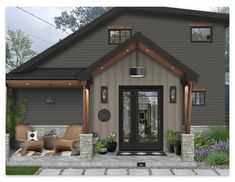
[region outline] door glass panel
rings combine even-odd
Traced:
[[[131,130],[131,92],[125,91],[123,93],[123,141],[124,143],[128,143],[130,142]]]
[[[158,96],[159,98],[158,92],[148,91],[139,91],[138,94],[138,115],[137,120],[138,124],[138,142],[141,143],[154,143],[158,142],[158,125],[159,121],[158,120],[159,116],[158,109]]]

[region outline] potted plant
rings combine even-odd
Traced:
[[[176,132],[174,132],[174,141],[173,139],[174,146],[174,150],[176,155],[181,155],[181,141],[180,132],[178,131]]]
[[[103,155],[104,154],[106,154],[108,152],[107,147],[107,141],[105,140],[98,140],[96,144],[96,152],[98,152]]]
[[[166,142],[167,140],[167,146],[168,152],[173,153],[174,151],[174,131],[170,129],[167,129],[165,132]]]
[[[7,130],[9,132],[10,136],[10,147],[14,149],[18,149],[19,148],[21,143],[17,141],[16,142],[15,135],[15,127],[20,124],[23,124],[23,121],[25,116],[27,112],[27,105],[26,101],[15,102],[12,97],[9,99],[8,112]]]
[[[93,132],[92,135],[93,133],[92,139],[92,143],[95,144],[96,144],[99,139],[99,135],[97,133]]]
[[[107,139],[108,143],[107,142],[107,147],[109,152],[114,152],[115,151],[117,146],[117,142],[115,141],[116,135],[114,132],[112,132],[108,135]]]

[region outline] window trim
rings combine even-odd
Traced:
[[[211,26],[190,26],[190,39],[192,43],[212,43],[213,41],[213,27]],[[211,40],[209,41],[204,41],[202,40],[198,41],[192,40],[192,29],[195,28],[210,28]]]
[[[130,31],[130,39],[132,35],[132,29],[109,29],[108,32],[108,44],[111,45],[120,45],[121,43],[121,31],[126,31],[126,30]],[[110,40],[110,32],[112,31],[119,31],[119,43],[111,43]]]
[[[195,94],[195,104],[193,104],[193,96],[192,97],[192,106],[205,106],[206,104],[206,91],[198,91],[194,91],[191,93],[193,94],[193,92],[196,93]],[[204,104],[203,104],[199,103],[201,104],[196,104],[196,95],[197,92],[201,93],[202,92],[204,93]]]

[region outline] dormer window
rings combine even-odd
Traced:
[[[132,31],[131,29],[109,29],[109,44],[113,44],[115,45],[123,43],[125,41],[131,37]]]
[[[194,42],[212,42],[212,27],[191,27],[191,41]]]

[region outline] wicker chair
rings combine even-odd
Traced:
[[[24,144],[23,151],[21,152],[26,153],[28,151],[33,151],[42,152],[42,151],[44,144],[43,140],[39,139],[38,141],[28,141],[27,138],[27,131],[33,131],[32,128],[31,128],[26,125],[17,125],[15,129],[15,134],[16,140],[22,142]]]
[[[78,151],[74,147],[75,142],[79,142],[80,140],[80,135],[82,132],[82,126],[80,125],[71,125],[66,129],[65,133],[64,138],[58,139],[54,142],[54,146],[55,152],[68,151],[72,151],[73,156],[74,155],[77,154]]]

